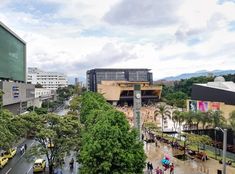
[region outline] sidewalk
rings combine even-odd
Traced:
[[[182,161],[174,157],[173,158],[173,153],[178,153],[174,150],[172,150],[171,146],[163,143],[158,143],[159,147],[156,147],[154,143],[148,143],[144,142],[144,147],[147,157],[147,162],[149,161],[153,164],[154,170],[158,166],[162,167],[161,160],[163,158],[164,154],[168,154],[171,156],[171,160],[169,160],[175,164],[175,173],[173,174],[217,174],[217,169],[222,170],[222,164],[219,164],[217,160],[212,159],[206,160],[208,161],[202,162],[201,160],[195,159],[197,160],[192,160]],[[233,168],[229,166],[227,166],[227,170],[226,174],[235,174],[235,168]],[[147,174],[147,169],[144,169],[145,173]],[[165,173],[169,174],[169,170],[165,172]]]

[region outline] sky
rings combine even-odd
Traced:
[[[95,68],[147,68],[152,69],[154,80],[170,76],[175,76],[184,73],[191,73],[196,71],[205,70],[211,71],[217,69],[224,70],[231,69],[235,69],[235,0],[120,0],[0,0],[0,20],[27,42],[27,66],[39,68],[46,71],[55,71],[65,73],[72,80],[75,76],[84,81],[87,70]]]

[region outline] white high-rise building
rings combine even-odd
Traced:
[[[36,84],[40,84],[44,87],[43,88],[54,90],[58,89],[60,87],[67,87],[68,85],[68,81],[66,75],[62,74],[63,73],[53,72],[46,72],[34,67],[29,67],[28,69],[27,82],[29,83]]]

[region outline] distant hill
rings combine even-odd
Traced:
[[[216,70],[212,71],[200,70],[202,71],[198,71],[194,73],[187,73],[176,76],[172,76],[164,78],[161,80],[172,81],[184,79],[188,79],[193,77],[206,76],[210,75],[217,76],[225,75],[230,74],[235,74],[235,70]]]

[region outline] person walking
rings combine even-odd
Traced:
[[[174,174],[174,164],[173,162],[170,166],[170,174]]]
[[[150,162],[147,162],[147,173],[151,172],[150,171]]]
[[[153,170],[153,166],[151,162],[149,165],[150,174],[154,174],[152,172]]]

